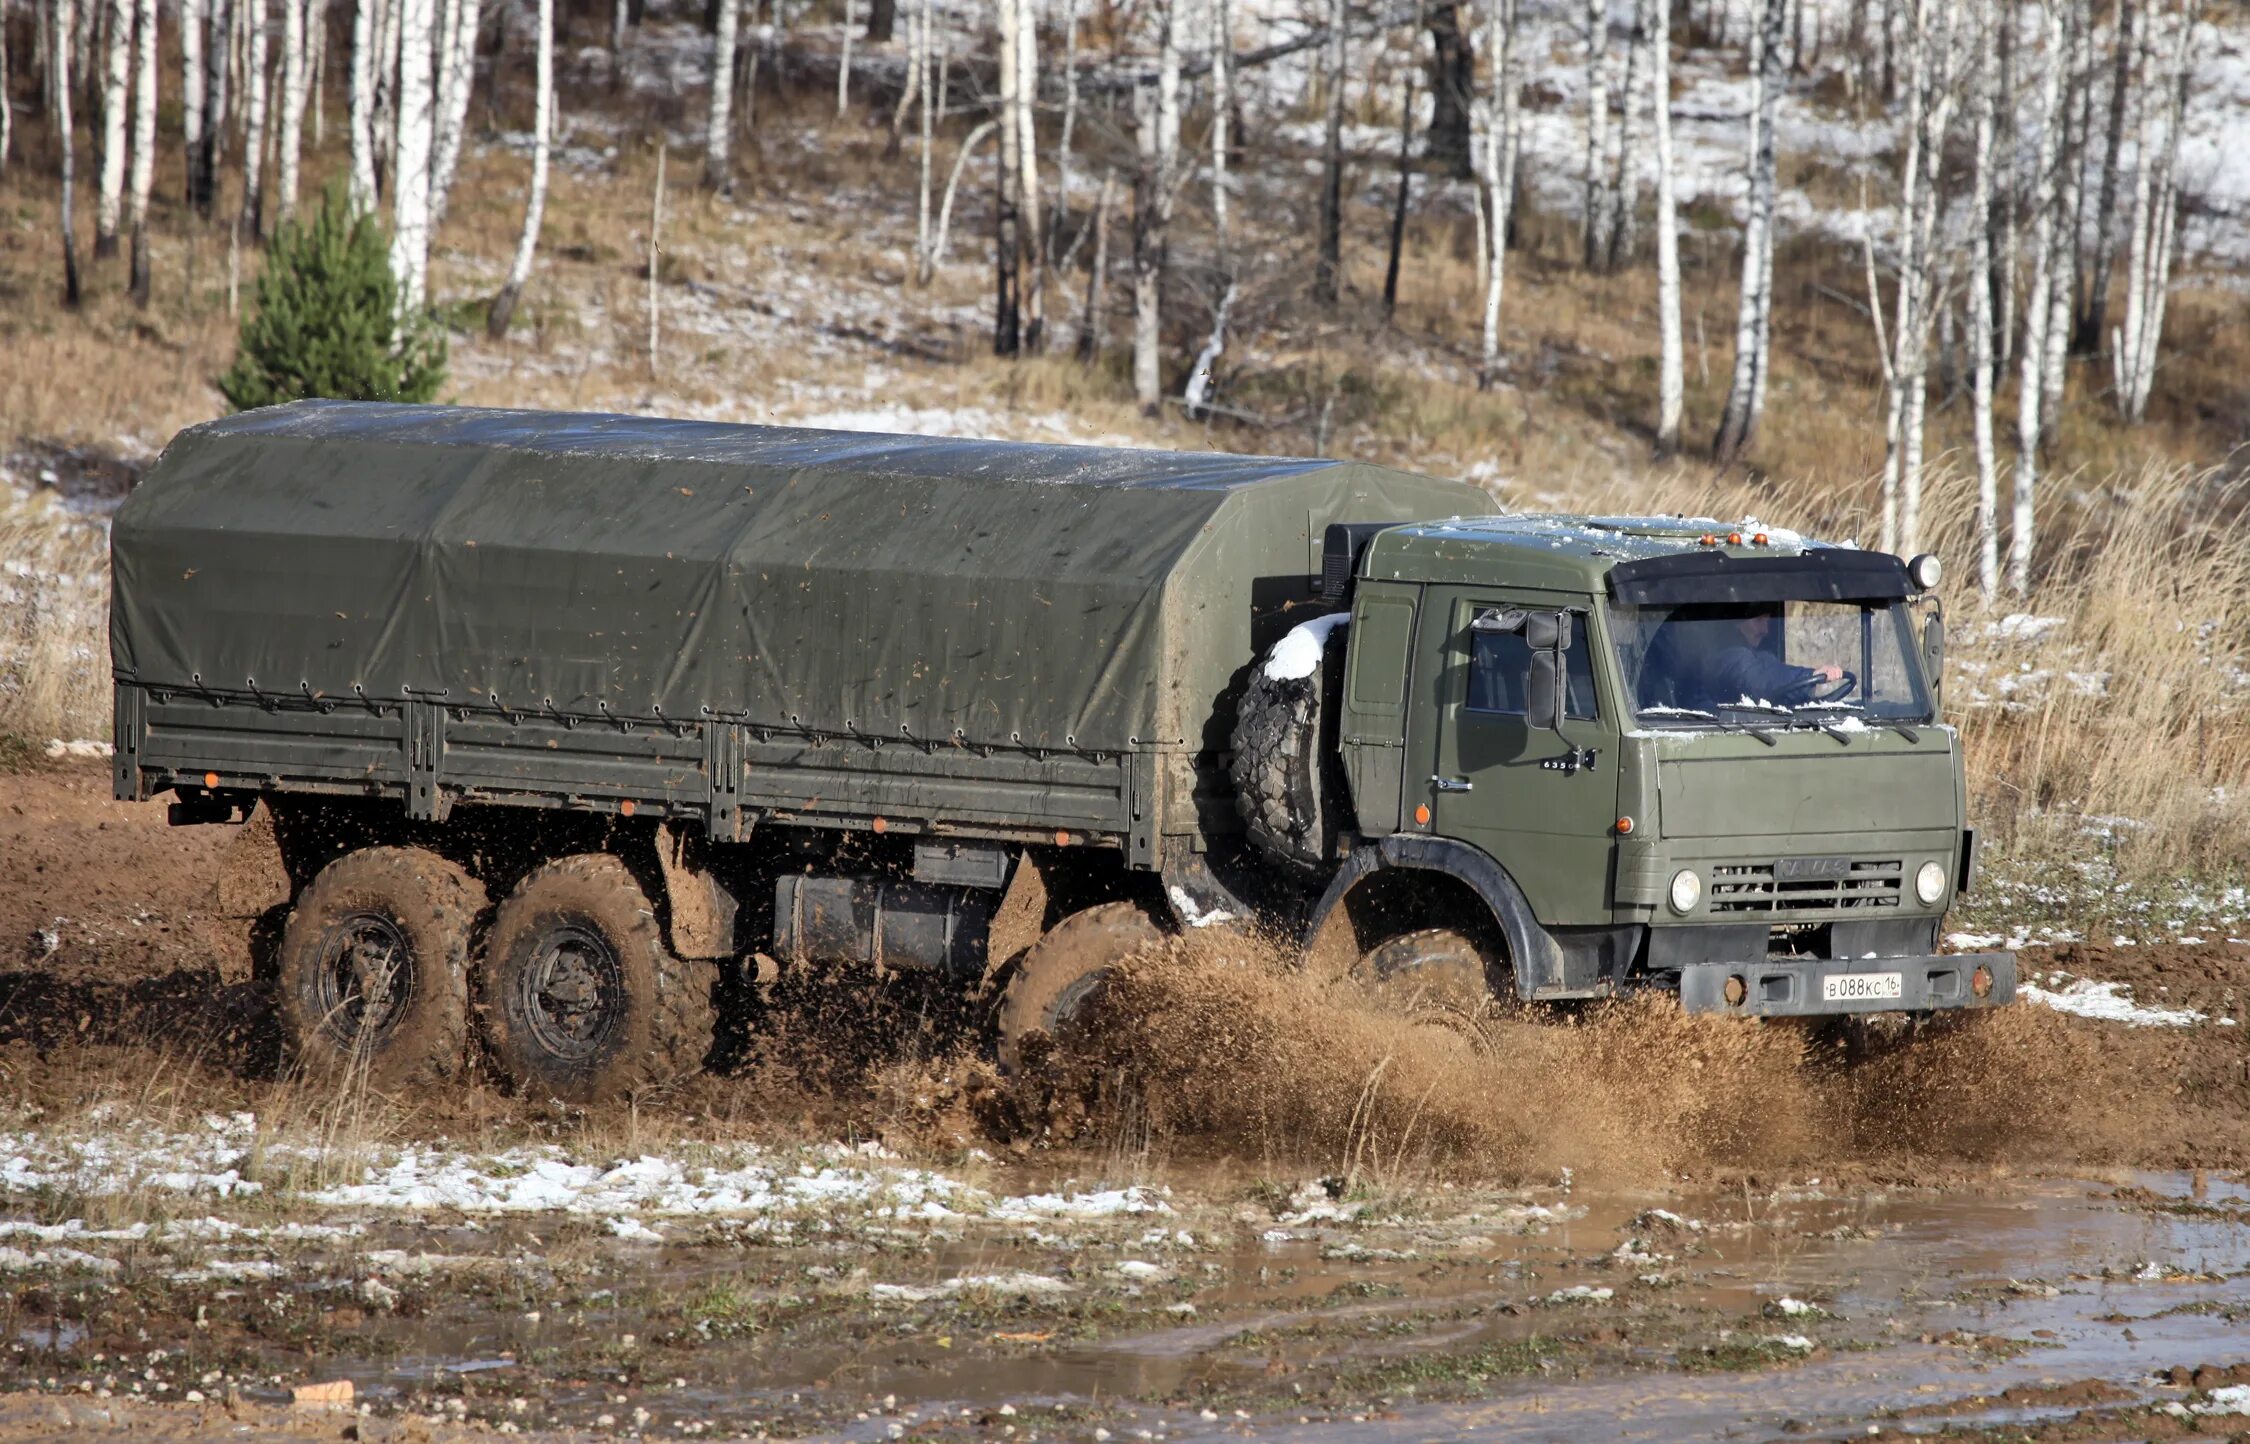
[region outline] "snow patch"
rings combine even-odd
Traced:
[[[1274,646],[1264,666],[1263,675],[1270,681],[1302,680],[1311,677],[1318,667],[1328,639],[1337,628],[1348,624],[1350,617],[1348,611],[1325,615],[1297,625]]]
[[[2189,1026],[2206,1020],[2206,1014],[2188,1009],[2170,1009],[2141,1006],[2132,1002],[2124,985],[2081,978],[2072,980],[2055,992],[2027,983],[2019,983],[2018,994],[2022,999],[2086,1018],[2138,1026]]]

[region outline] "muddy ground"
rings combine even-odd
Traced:
[[[1615,1007],[1558,1026],[1501,1017],[1472,1030],[1412,1027],[1221,949],[1153,959],[1127,987],[1133,1019],[1095,1069],[1016,1088],[959,1051],[922,1005],[847,987],[762,1017],[724,1076],[629,1111],[524,1110],[481,1083],[444,1098],[312,1097],[278,1076],[258,990],[221,979],[204,923],[221,829],[165,829],[162,807],[113,804],[101,765],[74,761],[8,773],[0,826],[0,1436],[450,1439],[471,1435],[1075,1439],[1310,1437],[2126,1439],[2250,1435],[2250,948],[2224,942],[2145,948],[2076,944],[2026,954],[2026,973],[2124,983],[2138,1003],[2205,1014],[2195,1026],[2136,1028],[2029,1007],[1908,1038],[1832,1039]],[[294,1390],[342,1380],[351,1405],[297,1406]]]

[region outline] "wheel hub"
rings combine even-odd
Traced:
[[[317,983],[323,1030],[347,1048],[371,1048],[381,1043],[394,1029],[414,991],[413,950],[400,925],[384,914],[365,912],[348,915],[330,928],[323,940]]]
[[[610,1040],[622,1020],[624,995],[622,970],[614,950],[601,934],[578,923],[557,925],[540,946],[531,966],[518,974],[517,1007],[539,1045],[555,1057],[576,1060],[593,1056]]]

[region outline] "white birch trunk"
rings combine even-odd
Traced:
[[[312,130],[312,142],[316,150],[325,143],[325,98],[324,91],[329,28],[327,20],[328,0],[306,0],[308,60],[307,64],[310,77],[310,119]]]
[[[1748,192],[1733,369],[1728,396],[1713,448],[1716,459],[1728,463],[1750,446],[1756,434],[1764,388],[1764,339],[1770,335],[1770,255],[1777,159],[1774,128],[1781,77],[1781,39],[1786,21],[1786,0],[1762,0],[1751,29],[1750,81],[1751,85]]]
[[[157,0],[137,0],[134,30],[135,73],[133,99],[131,167],[128,212],[130,235],[130,292],[137,304],[146,307],[150,298],[150,264],[148,217],[154,172],[158,92],[159,12]]]
[[[732,190],[731,157],[732,105],[738,34],[740,0],[718,0],[717,26],[706,123],[706,145],[704,163],[704,185],[725,194]]]
[[[836,115],[840,120],[847,114],[849,105],[849,91],[853,52],[855,9],[854,0],[844,0],[844,15],[837,83]],[[999,0],[1003,8],[1013,4],[1015,0]],[[1003,55],[1002,60],[1005,68],[1007,57]]]
[[[0,21],[0,179],[5,179],[12,140],[12,106],[9,98],[11,87],[11,59],[9,50],[6,24]]]
[[[1024,348],[1035,355],[1043,348],[1046,253],[1037,152],[1036,113],[1039,74],[1037,19],[1031,0],[1012,0],[1018,11],[1015,44],[1018,156],[1020,279],[1023,297]]]
[[[1233,69],[1231,0],[1209,0],[1211,12],[1212,46],[1211,199],[1215,234],[1223,266],[1230,251],[1230,229],[1228,184],[1229,129],[1231,120]]]
[[[2027,595],[2034,542],[2034,510],[2040,437],[2041,372],[2045,353],[2054,271],[2056,186],[2062,69],[2065,63],[2063,22],[2058,8],[2046,14],[2046,61],[2033,125],[2038,137],[2034,162],[2034,191],[2031,208],[2031,284],[2024,308],[2024,339],[2019,351],[2017,452],[2013,475],[2008,572],[2009,589],[2019,596]]]
[[[554,0],[538,0],[535,75],[536,86],[532,170],[524,221],[508,276],[488,315],[487,331],[494,340],[505,336],[530,275],[541,230],[549,176],[551,140],[554,128]],[[721,0],[725,17],[733,15],[736,0]],[[729,88],[722,73],[713,77],[720,88]]]
[[[1176,31],[1176,0],[1161,0],[1158,79],[1152,93],[1145,85],[1136,91],[1136,125],[1141,174],[1136,189],[1136,219],[1134,253],[1134,306],[1133,371],[1136,399],[1144,414],[1155,416],[1161,405],[1161,296],[1178,153],[1180,57]]]
[[[932,70],[933,52],[933,0],[921,0],[918,8],[916,60],[920,75],[919,118],[917,268],[918,283],[927,285],[932,275],[931,207],[935,100]]]
[[[1481,145],[1477,158],[1480,182],[1483,190],[1483,306],[1478,387],[1488,390],[1497,378],[1499,362],[1500,319],[1506,279],[1506,243],[1513,190],[1514,142],[1516,128],[1517,80],[1513,47],[1517,17],[1517,0],[1485,0],[1485,47],[1491,74],[1490,94],[1480,99]]]
[[[999,130],[998,119],[987,119],[972,129],[962,142],[942,197],[931,254],[931,260],[924,273],[925,282],[933,275],[936,267],[943,264],[948,246],[951,214],[960,179],[975,149],[985,137]]]
[[[53,100],[60,153],[60,227],[64,267],[64,302],[67,307],[76,307],[82,298],[75,237],[75,146],[73,130],[71,65],[76,26],[73,0],[56,0],[55,29],[51,59]]]
[[[2078,260],[2083,238],[2081,223],[2085,126],[2073,122],[2076,143],[2065,143],[2058,190],[2054,261],[2040,380],[2041,439],[2050,446],[2057,440],[2066,383],[2066,365],[2074,315]],[[2091,6],[2083,0],[2070,6],[2071,31],[2065,108],[2061,114],[2075,115],[2081,120],[2091,92],[2090,52]]]
[[[451,27],[439,54],[440,100],[435,119],[431,181],[431,222],[433,229],[445,217],[464,142],[467,114],[472,96],[475,73],[474,47],[481,22],[480,0],[450,0]]]
[[[376,204],[376,157],[374,105],[376,82],[376,10],[379,0],[354,0],[352,53],[349,86],[349,137],[350,145],[349,202],[354,215],[370,213]]]
[[[1990,62],[1990,24],[1981,16],[1977,19],[1975,67],[1972,80],[1974,103],[1970,226],[1973,246],[1969,278],[1972,416],[1977,485],[1975,525],[1979,593],[1989,602],[1997,593],[1999,578],[1996,454],[1993,411],[1994,346],[1992,230],[1988,223],[1992,200],[1992,162],[1996,84]]]
[[[1063,65],[1064,102],[1056,153],[1057,192],[1048,235],[1048,251],[1051,256],[1062,245],[1062,231],[1069,218],[1072,191],[1075,124],[1079,98],[1077,68],[1078,46],[1078,0],[1065,0],[1063,23],[1064,50]]]
[[[278,139],[277,187],[279,220],[286,224],[294,219],[298,195],[300,159],[309,77],[309,41],[306,24],[306,10],[312,0],[280,0],[283,16],[281,75],[281,110]]]
[[[647,314],[649,363],[652,380],[660,376],[660,312],[659,308],[660,244],[666,176],[668,141],[660,135],[653,193],[647,268]]]
[[[396,158],[391,179],[393,198],[392,270],[398,282],[401,315],[417,314],[425,307],[431,220],[430,210],[433,115],[433,0],[396,0],[398,10],[399,73],[397,99]]]
[[[181,77],[184,166],[186,192],[191,202],[195,191],[195,178],[205,123],[206,83],[204,52],[205,29],[209,22],[209,0],[181,0]]]
[[[1583,266],[1591,270],[1602,264],[1609,247],[1609,190],[1608,115],[1610,103],[1608,72],[1608,23],[1607,0],[1586,0],[1586,108],[1587,118],[1582,228]]]
[[[2164,79],[2167,101],[2162,113],[2161,139],[2150,122],[2151,79],[2146,75],[2147,54],[2140,60],[2143,115],[2139,129],[2126,310],[2113,345],[2113,380],[2121,415],[2131,425],[2144,421],[2154,378],[2169,285],[2178,198],[2176,176],[2189,74],[2188,50],[2196,19],[2194,4],[2184,5],[2176,21],[2173,50]]]
[[[197,171],[197,206],[207,217],[216,206],[220,182],[220,168],[226,148],[226,136],[233,98],[230,83],[232,38],[238,26],[234,0],[209,0],[209,27],[205,47],[206,75],[205,113],[200,164]]]
[[[1202,419],[1212,390],[1214,368],[1224,348],[1227,321],[1237,294],[1237,284],[1229,279],[1215,310],[1212,328],[1206,341],[1192,366],[1183,394],[1183,410],[1190,420]]]
[[[1655,432],[1656,448],[1666,455],[1678,449],[1682,423],[1684,384],[1684,347],[1681,319],[1681,292],[1676,205],[1676,179],[1672,141],[1669,84],[1669,0],[1655,0],[1649,5],[1651,125],[1655,165],[1655,214],[1660,344],[1659,394]]]
[[[1638,247],[1639,119],[1643,105],[1642,84],[1649,58],[1649,14],[1652,0],[1635,0],[1635,17],[1627,55],[1625,75],[1620,94],[1619,136],[1615,166],[1610,183],[1609,209],[1612,225],[1607,264],[1613,270],[1631,258]]]
[[[102,139],[97,199],[95,253],[98,258],[115,254],[118,248],[128,161],[128,135],[134,0],[108,0],[100,96]]]
[[[380,182],[370,195],[389,187],[395,203],[400,69],[399,32],[405,0],[376,0],[375,88],[372,123]]]
[[[1916,82],[1923,87],[1921,151],[1926,174],[1912,219],[1911,266],[1901,284],[1911,289],[1914,326],[1900,370],[1906,389],[1900,468],[1899,532],[1894,549],[1909,554],[1918,549],[1926,434],[1928,343],[1931,321],[1939,308],[1930,302],[1936,261],[1935,234],[1940,202],[1940,176],[1951,119],[1958,98],[1955,86],[1957,51],[1955,41],[1960,0],[1920,0],[1916,21],[1926,27],[1917,42]]]
[[[246,124],[243,161],[245,178],[241,223],[253,238],[263,235],[266,132],[269,105],[267,15],[268,0],[237,0],[237,12],[242,15],[247,34],[246,85]]]
[[[1018,175],[1022,162],[1020,150],[1022,133],[1018,117],[1020,72],[1016,63],[1015,32],[1023,17],[1018,0],[996,0],[996,64],[997,112],[1000,130],[996,181],[995,286],[995,322],[994,341],[996,354],[1013,355],[1021,348],[1023,283],[1019,231],[1022,224]]]

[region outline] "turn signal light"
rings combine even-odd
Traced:
[[[1415,808],[1414,819],[1418,826],[1428,826],[1432,815],[1427,804],[1420,804]]]
[[[1979,965],[1973,970],[1971,983],[1972,991],[1977,998],[1984,998],[1990,995],[1993,985],[1992,974],[1987,966]]]
[[[1629,835],[1633,832],[1635,824],[1634,819],[1629,816],[1622,816],[1617,819],[1615,826],[1618,835]]]
[[[220,783],[220,775],[214,771],[204,774],[204,784],[207,789],[216,789]]]

